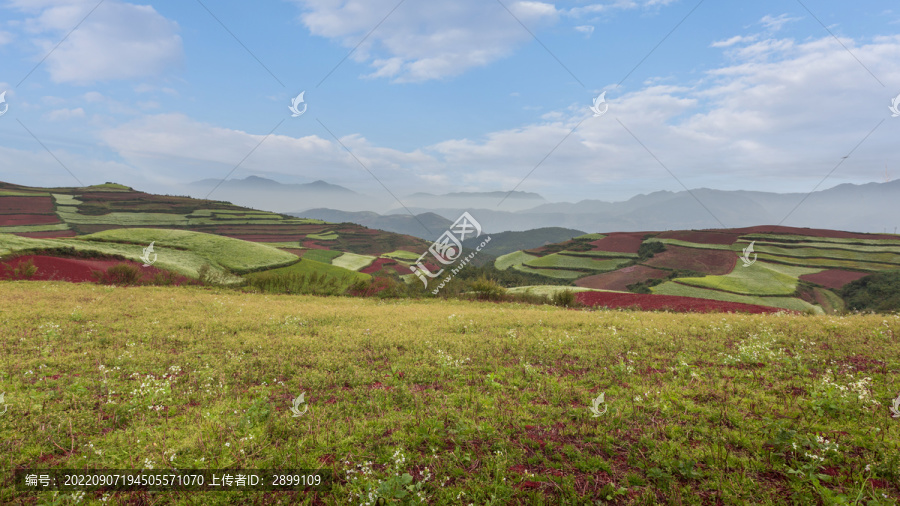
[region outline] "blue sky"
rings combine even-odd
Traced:
[[[0,2],[0,85],[9,108],[0,119],[0,181],[49,187],[115,181],[147,191],[184,194],[189,181],[225,177],[246,157],[231,177],[262,176],[285,182],[324,180],[376,196],[387,195],[373,174],[395,193],[511,190],[534,191],[553,201],[624,200],[638,193],[700,187],[807,193],[852,152],[820,187],[885,180],[884,171],[900,177],[900,156],[896,148],[900,122],[887,108],[900,92],[900,9],[892,1],[842,2],[825,0],[732,2],[670,0],[550,1],[406,0],[385,19],[399,0],[202,1],[132,3],[116,0],[7,0]],[[293,119],[287,106],[303,90],[308,112]],[[609,112],[595,118],[588,107],[605,90]],[[73,177],[33,138],[26,127],[73,173]],[[52,50],[83,19],[81,25]]]

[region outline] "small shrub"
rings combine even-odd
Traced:
[[[663,252],[666,249],[664,243],[657,241],[648,241],[641,244],[638,250],[638,256],[641,261],[646,260],[653,257],[654,254]]]
[[[174,273],[170,271],[162,271],[154,274],[154,275],[150,283],[157,286],[171,286],[177,284],[178,276]]]
[[[12,279],[30,279],[35,275],[38,269],[34,264],[32,260],[30,259],[20,263],[15,268],[8,264],[4,266],[11,274]]]
[[[557,306],[568,307],[573,307],[578,303],[576,299],[576,294],[573,290],[565,289],[554,294],[551,299],[552,304]]]
[[[93,271],[92,273],[95,279],[100,283],[108,285],[134,285],[141,284],[142,274],[140,270],[136,267],[128,264],[116,264],[105,271]]]
[[[506,289],[494,280],[483,277],[481,277],[469,283],[469,290],[475,293],[476,297],[480,300],[503,300],[506,294]]]

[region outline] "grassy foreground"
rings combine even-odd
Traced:
[[[4,504],[92,503],[173,504],[374,504],[378,495],[395,504],[714,504],[896,504],[900,491],[900,419],[891,417],[891,401],[900,394],[900,316],[681,315],[614,311],[573,311],[553,307],[437,300],[374,300],[361,298],[257,295],[192,287],[121,288],[48,282],[0,283],[0,389],[9,408],[0,418],[0,502]],[[256,468],[333,469],[336,482],[325,492],[179,492],[37,495],[14,490],[11,469],[18,468]],[[300,418],[291,416],[292,399],[303,393],[308,410]]]

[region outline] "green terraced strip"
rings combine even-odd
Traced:
[[[505,270],[511,267],[524,264],[524,263],[539,257],[525,253],[522,251],[516,251],[496,258],[494,265],[499,270]]]
[[[605,234],[595,233],[587,234],[573,238],[572,240],[591,240],[589,241],[599,240],[605,238],[606,236]]]
[[[634,259],[639,258],[639,255],[634,253],[623,253],[598,250],[590,251],[572,251],[566,250],[558,253],[560,255],[570,256],[591,257],[621,258]]]
[[[898,266],[894,264],[888,264],[847,260],[843,260],[823,258],[795,258],[783,256],[778,256],[766,254],[758,254],[758,259],[783,264],[834,269],[845,269],[863,271],[897,270]]]
[[[599,260],[589,257],[582,257],[563,255],[556,253],[555,253],[524,262],[524,266],[535,268],[550,268],[569,269],[593,271],[604,272],[614,270],[623,264],[630,261],[627,259],[621,259]]]
[[[888,245],[864,245],[844,243],[809,242],[797,243],[789,243],[765,241],[755,241],[754,248],[756,249],[761,246],[781,248],[787,251],[804,248],[810,248],[827,250],[860,252],[873,253],[891,253],[900,254],[900,242],[896,243],[892,246]],[[751,241],[737,241],[742,244],[742,248]]]
[[[667,245],[681,246],[683,247],[701,249],[726,250],[734,250],[733,245],[710,244],[689,242],[679,240],[662,238],[664,239],[653,239],[653,241],[657,241]]]
[[[900,240],[900,236],[893,240],[885,239],[868,239],[846,238],[829,238],[817,236],[784,235],[770,234],[748,234],[741,236],[739,240],[748,242],[756,239],[765,240],[787,242],[806,242],[810,241],[832,243],[871,245],[897,245]]]
[[[514,294],[521,293],[519,294],[529,293],[535,295],[551,297],[557,293],[568,290],[576,293],[580,292],[593,291],[617,293],[630,293],[607,290],[600,290],[581,287],[564,286],[556,285],[534,285],[532,286],[527,286],[515,287],[507,289],[507,292]]]
[[[57,206],[75,206],[84,203],[71,195],[65,194],[52,194],[56,202]],[[77,211],[77,207],[72,209],[73,211]]]
[[[573,271],[557,269],[534,269],[520,264],[518,265],[513,265],[512,268],[521,272],[541,275],[547,277],[559,279],[566,279],[573,280],[583,277],[589,273],[578,271]]]
[[[397,250],[392,252],[381,255],[383,257],[397,260],[401,260],[414,261],[418,259],[420,255],[413,252],[408,251],[404,250]]]
[[[769,264],[759,261],[748,267],[743,267],[743,264],[738,264],[731,273],[723,276],[707,276],[700,278],[678,278],[677,283],[746,295],[789,295],[795,293],[798,282],[797,276],[817,272],[822,269],[795,267],[775,267],[769,268]],[[788,270],[791,274],[783,272]]]
[[[370,265],[378,257],[367,255],[361,255],[347,252],[335,258],[331,262],[331,264],[340,267],[353,271],[357,271]]]
[[[0,196],[13,196],[36,197],[45,197],[51,194],[44,192],[27,192],[11,190],[6,190],[0,189]]]
[[[340,236],[334,232],[327,232],[329,233],[312,234],[308,234],[306,237],[309,239],[328,241],[335,240]]]
[[[332,260],[344,254],[344,252],[332,250],[314,249],[309,249],[303,253],[303,260],[307,259],[328,264],[331,264]]]
[[[741,295],[689,286],[670,281],[651,288],[652,294],[671,295],[691,297],[722,301],[761,305],[766,306],[799,311],[813,311],[817,314],[825,314],[821,308],[794,297],[765,297]]]
[[[174,248],[180,248],[206,258],[219,265],[236,273],[244,273],[289,265],[300,260],[297,256],[270,246],[217,235],[189,231],[143,228],[137,229],[114,229],[79,237],[80,241],[100,241],[125,242],[138,245],[139,249],[153,241],[157,250],[161,250],[169,246],[169,252]],[[159,257],[164,255],[159,251]]]
[[[850,260],[864,262],[870,262],[900,265],[900,254],[888,252],[876,252],[854,251],[842,249],[826,249],[801,247],[793,248],[787,248],[764,245],[754,245],[754,248],[757,253],[763,253],[782,257],[805,258],[823,258],[841,260]]]

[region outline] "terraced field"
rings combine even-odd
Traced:
[[[679,278],[676,283],[746,295],[791,295],[796,291],[799,277],[806,274],[814,274],[822,269],[813,268],[789,266],[758,261],[747,267],[737,267],[729,274],[722,276],[707,276],[700,278]]]
[[[500,269],[513,269],[551,278],[569,280],[578,287],[626,290],[628,286],[657,294],[708,298],[721,301],[762,305],[802,311],[841,310],[842,302],[835,290],[869,272],[900,269],[900,237],[882,234],[861,234],[848,232],[777,227],[749,227],[744,229],[619,233],[578,238],[532,250],[513,252],[497,259],[494,266]],[[749,258],[757,261],[747,268],[738,260],[752,241],[754,251]],[[666,249],[650,256],[639,251],[648,247],[650,242],[662,243]]]

